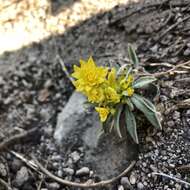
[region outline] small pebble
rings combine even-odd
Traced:
[[[62,170],[58,170],[57,176],[58,175],[60,177],[64,176],[63,175],[63,171]]]
[[[29,177],[28,171],[26,167],[24,166],[22,167],[21,168],[18,172],[17,172],[15,181],[17,186],[20,187],[27,181],[28,181]]]
[[[90,171],[88,167],[84,167],[76,171],[76,176],[81,176],[88,175]]]
[[[120,181],[121,185],[123,185],[127,190],[127,188],[131,189],[132,187],[129,181],[128,177],[122,177]]]
[[[144,187],[143,183],[139,182],[137,185],[137,189],[140,190],[144,189]]]
[[[118,188],[118,190],[125,190],[123,186],[121,185],[119,185]]]
[[[135,174],[131,174],[129,180],[132,185],[134,185],[136,182],[136,178]]]
[[[168,121],[167,124],[169,127],[173,127],[175,125],[174,121],[170,120],[172,121]]]
[[[76,163],[80,160],[80,154],[76,151],[75,151],[71,153],[70,156],[75,164]]]
[[[54,182],[53,183],[49,183],[48,186],[48,190],[57,190],[61,187],[60,186],[58,183]]]
[[[71,168],[64,168],[63,171],[64,171],[66,175],[68,175],[72,176],[74,174],[74,170]]]
[[[2,177],[6,177],[7,176],[7,172],[6,167],[3,163],[0,163],[0,174]]]

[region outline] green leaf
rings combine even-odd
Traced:
[[[134,88],[141,88],[157,80],[155,79],[157,78],[151,77],[145,76],[147,77],[142,77],[138,79],[135,81],[134,80],[133,87]]]
[[[113,119],[111,114],[109,114],[108,117],[105,122],[102,122],[102,128],[104,132],[105,133],[109,132],[110,129],[108,128],[110,127],[109,124],[111,123],[112,119]]]
[[[132,113],[128,107],[126,107],[125,110],[125,116],[126,126],[129,133],[135,142],[136,143],[138,144],[139,143],[137,133],[136,122],[134,114]]]
[[[127,104],[130,110],[133,111],[134,110],[134,106],[131,100],[129,99],[131,98],[127,98],[126,101]]]
[[[128,54],[129,58],[132,63],[132,65],[133,63],[136,68],[139,64],[139,61],[134,49],[130,43],[128,46]]]
[[[149,100],[144,98],[145,97],[139,96],[141,95],[134,94],[131,98],[131,99],[133,103],[137,108],[138,109],[142,112],[143,112],[146,117],[153,126],[157,128],[162,129],[161,123],[160,122],[157,116],[156,108],[155,107]]]
[[[114,125],[118,134],[118,135],[121,139],[122,137],[120,129],[120,118],[123,107],[124,106],[120,105],[117,110],[116,113],[114,120]]]
[[[126,74],[125,78],[127,79],[132,70],[132,67],[129,67],[126,72]]]

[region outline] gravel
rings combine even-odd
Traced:
[[[28,181],[29,177],[28,170],[26,167],[22,166],[20,170],[17,172],[15,182],[17,187],[21,187],[24,183]]]
[[[82,176],[89,175],[90,171],[91,170],[87,167],[84,167],[76,171],[76,176]]]

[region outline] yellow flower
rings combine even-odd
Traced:
[[[110,87],[107,87],[105,90],[105,97],[107,102],[118,103],[120,101],[120,97],[119,94],[117,94],[116,90]]]
[[[108,80],[109,86],[110,86],[115,89],[116,89],[117,85],[116,76],[116,69],[114,68],[112,68],[108,75]]]
[[[94,103],[100,103],[104,101],[104,93],[102,88],[94,88],[92,89],[86,94],[88,98],[88,101]]]
[[[106,80],[107,70],[108,72],[107,68],[101,67],[96,66],[95,62],[93,61],[92,57],[90,57],[87,62],[80,60],[80,67],[76,66],[74,66],[74,72],[72,75],[72,77],[76,78],[77,80],[73,82],[74,85],[78,91],[86,92],[90,91],[93,87],[98,85],[102,83]]]
[[[134,89],[131,87],[130,86],[127,90],[127,92],[128,96],[132,96],[134,93]]]
[[[133,80],[134,80],[132,75],[129,75],[127,79],[126,80],[123,76],[120,80],[120,83],[119,83],[122,90],[125,90],[132,84]]]
[[[95,109],[99,114],[101,122],[105,122],[107,118],[107,117],[110,112],[109,108],[97,107],[95,107]]]

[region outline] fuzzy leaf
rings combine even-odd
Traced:
[[[127,79],[132,70],[132,67],[129,67],[126,72],[126,74],[125,78]]]
[[[131,99],[133,103],[137,108],[138,109],[142,112],[143,112],[146,117],[153,126],[160,129],[162,128],[159,120],[157,116],[156,108],[155,107],[150,101],[139,95],[135,94],[131,97]]]
[[[131,100],[130,99],[129,97],[126,101],[127,104],[130,110],[133,111],[134,110],[134,106]]]
[[[120,118],[123,107],[124,106],[119,106],[116,112],[116,114],[114,120],[114,127],[115,127],[119,137],[122,138],[121,132],[120,129]]]
[[[128,51],[129,59],[130,59],[132,63],[132,65],[133,63],[136,68],[139,64],[139,61],[135,51],[130,43],[128,46]]]
[[[134,80],[133,87],[134,88],[141,88],[157,80],[155,79],[157,78],[151,77],[142,77],[140,78],[135,81]]]
[[[138,144],[139,143],[137,133],[136,122],[134,114],[132,113],[128,107],[126,107],[125,112],[125,116],[126,126],[129,133],[135,142],[136,143]]]

